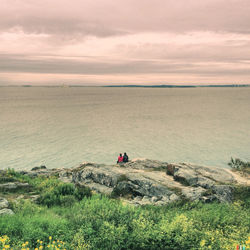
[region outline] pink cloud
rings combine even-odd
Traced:
[[[250,83],[250,64],[249,60],[250,42],[250,2],[246,0],[212,0],[204,1],[192,0],[178,1],[170,0],[162,1],[158,0],[126,1],[96,0],[98,1],[82,0],[67,1],[63,0],[45,1],[19,0],[13,1],[1,0],[0,15],[1,15],[0,30],[0,83],[23,83],[28,81],[37,84],[57,84],[63,81],[74,84],[145,83],[151,84],[158,83],[229,83],[233,81],[239,83]]]

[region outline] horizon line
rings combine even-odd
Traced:
[[[250,87],[250,84],[197,84],[193,85],[189,84],[179,84],[181,85],[173,84],[158,84],[154,85],[150,84],[151,85],[139,84],[120,84],[112,85],[108,84],[102,85],[92,85],[64,84],[49,85],[45,85],[19,84],[15,84],[1,85],[0,83],[0,87],[132,87],[151,88],[186,88],[205,87]]]

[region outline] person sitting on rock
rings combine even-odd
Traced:
[[[121,153],[120,154],[118,158],[117,163],[122,163],[123,161],[123,157]]]
[[[129,161],[128,154],[127,156],[126,151],[123,156],[123,162],[125,162],[125,163]]]

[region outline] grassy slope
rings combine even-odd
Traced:
[[[41,245],[46,246],[54,240],[59,239],[66,243],[62,248],[71,249],[171,249],[234,249],[236,245],[246,241],[250,231],[250,203],[249,188],[237,187],[235,193],[235,202],[231,204],[220,204],[216,203],[210,204],[183,202],[176,203],[161,207],[148,206],[144,207],[134,207],[123,204],[118,200],[95,194],[90,197],[88,190],[77,190],[70,184],[63,184],[55,178],[46,179],[42,178],[30,179],[13,172],[7,175],[22,181],[28,181],[36,192],[41,193],[40,206],[28,201],[21,201],[17,204],[11,204],[16,214],[12,216],[0,216],[0,229],[1,235],[8,235],[10,239],[9,245],[20,248],[25,241],[31,249]],[[48,239],[51,235],[52,241]]]

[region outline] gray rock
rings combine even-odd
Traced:
[[[185,185],[194,186],[199,186],[205,188],[210,188],[216,184],[216,181],[211,178],[214,177],[216,172],[220,176],[222,171],[217,172],[217,167],[213,170],[207,167],[200,167],[190,164],[169,164],[168,170],[168,174],[169,173],[173,174],[175,180]],[[208,172],[213,172],[213,176],[209,176]],[[224,171],[226,176],[228,173]]]
[[[68,170],[64,171],[64,170],[60,172],[59,173],[59,179],[64,182],[68,182],[66,183],[72,182],[72,172]]]
[[[151,198],[151,202],[154,203],[155,203],[162,199],[163,198],[158,196],[154,196]]]
[[[161,200],[159,201],[158,201],[154,204],[158,206],[163,206],[167,204],[169,202],[167,201],[168,202]]]
[[[24,195],[19,195],[16,199],[17,201],[25,198]]]
[[[124,167],[128,167],[134,169],[138,169],[145,170],[143,169],[160,170],[166,170],[168,165],[168,163],[159,161],[158,160],[142,159],[136,159],[124,164]]]
[[[198,199],[204,203],[210,203],[218,199],[213,195],[208,195],[210,196],[205,196],[199,198],[201,199]]]
[[[144,196],[140,202],[139,204],[142,205],[147,205],[151,204],[151,198],[147,196]]]
[[[143,196],[143,192],[140,191],[140,187],[139,186],[135,184],[130,181],[126,182],[127,181],[123,181],[121,182],[120,182],[115,186],[113,190],[113,194],[116,196],[127,196],[129,195],[133,197],[139,196]]]
[[[167,172],[165,172],[169,175],[174,176],[175,168],[175,164],[167,164]]]
[[[15,183],[9,182],[8,183],[0,184],[0,190],[4,191],[13,190],[17,189],[17,185]]]
[[[199,200],[203,195],[203,193],[207,190],[201,187],[193,187],[191,188],[186,188],[182,190],[182,193],[186,198],[192,200],[190,201]]]
[[[10,192],[15,191],[20,189],[25,190],[29,190],[31,188],[29,184],[28,183],[12,182],[7,182],[9,183],[0,184],[0,190],[3,191],[8,191]]]
[[[205,177],[199,176],[197,180],[197,183],[194,185],[202,187],[207,189],[213,187],[215,185],[215,181],[214,181],[210,179]]]
[[[208,177],[213,180],[219,183],[227,183],[232,184],[236,182],[236,181],[233,175],[229,172],[222,168],[214,167],[199,166],[193,165],[192,167],[201,175],[205,177]]]
[[[36,202],[34,203],[38,202],[38,200],[40,196],[41,195],[31,195],[30,197],[31,201]]]
[[[143,197],[139,196],[136,196],[136,198],[135,196],[133,200],[137,202],[140,202],[141,201]]]
[[[0,212],[0,216],[3,215],[13,215],[14,213],[11,209],[3,208],[5,209],[1,209]]]
[[[180,200],[180,197],[173,193],[174,194],[170,195],[169,200],[170,198],[170,202],[174,202],[175,201]]]
[[[8,208],[9,204],[7,200],[4,198],[0,197],[0,209]]]
[[[61,181],[68,182],[72,182],[76,185],[83,185],[88,187],[95,192],[107,194],[114,194],[124,200],[131,204],[140,205],[150,204],[159,205],[163,205],[180,199],[179,194],[191,200],[201,200],[204,202],[211,202],[215,200],[222,202],[230,202],[232,199],[232,188],[224,183],[231,184],[235,182],[234,175],[230,171],[214,167],[207,167],[184,163],[176,164],[171,164],[154,160],[142,159],[137,159],[127,163],[122,164],[108,165],[85,162],[78,167],[70,169],[55,169],[37,168],[30,171],[21,171],[20,173],[31,177],[42,176],[58,176]],[[2,171],[2,177],[0,186],[0,190],[14,191],[20,189],[29,190],[29,185],[25,183],[11,182],[11,179],[7,179],[4,171]]]
[[[212,189],[215,193],[215,197],[221,202],[231,202],[233,198],[233,187],[228,185],[215,185]]]
[[[120,176],[114,169],[110,167],[97,164],[89,163],[85,163],[87,164],[83,164],[78,168],[74,169],[72,172],[72,181],[75,183],[82,182],[86,184],[92,183],[96,183],[109,187],[113,187],[116,185],[118,177]]]

